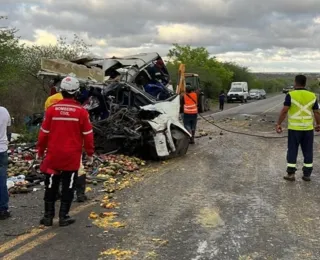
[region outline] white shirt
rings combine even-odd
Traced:
[[[0,152],[6,152],[8,149],[7,129],[8,126],[11,126],[11,119],[8,110],[5,108],[0,106]]]

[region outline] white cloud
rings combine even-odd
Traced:
[[[196,26],[183,24],[172,24],[168,25],[159,25],[157,26],[158,34],[156,39],[164,43],[170,44],[174,43],[185,44],[187,43],[191,45],[202,41],[206,41],[208,38],[212,36],[212,33],[210,29],[200,28]]]
[[[35,32],[34,36],[35,40],[33,41],[27,40],[23,40],[22,38],[21,43],[24,44],[28,45],[30,46],[34,44],[41,45],[55,45],[57,42],[57,36],[51,33],[44,30],[36,29]]]
[[[29,44],[34,43],[44,45],[56,43],[59,36],[71,39],[75,33],[81,37],[87,43],[92,45],[91,52],[108,57],[127,55],[142,52],[158,52],[165,57],[172,43],[188,44],[207,47],[210,52],[221,60],[237,62],[255,71],[317,71],[320,65],[319,43],[320,39],[320,0],[285,0],[281,1],[275,0],[264,1],[250,0],[169,0],[156,1],[152,0],[103,0],[14,0],[8,1],[0,0],[1,6],[0,14],[5,14],[9,16],[11,25],[17,27],[24,43]]]

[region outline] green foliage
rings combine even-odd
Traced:
[[[90,46],[76,35],[69,44],[65,38],[60,38],[56,45],[42,46],[35,45],[31,46],[22,45],[19,41],[19,37],[15,36],[18,30],[9,28],[0,28],[0,96],[1,104],[7,108],[12,116],[14,116],[18,125],[23,124],[24,117],[33,113],[43,111],[44,103],[48,95],[45,90],[44,82],[38,79],[36,75],[40,68],[41,57],[71,60],[83,55],[87,55]],[[4,17],[0,17],[0,21],[8,18]]]
[[[11,29],[11,28],[2,27],[0,30],[0,58],[1,56],[0,63],[0,89],[2,90],[8,87],[11,82],[18,80],[20,76],[21,64],[21,55],[23,48],[19,43],[19,39],[15,35],[17,31],[15,28]],[[8,18],[0,16],[0,21]]]
[[[177,44],[173,44],[173,48],[169,50],[168,56],[169,60],[167,67],[169,72],[172,77],[172,81],[174,85],[177,85],[177,77],[179,65],[182,63],[186,65],[186,72],[191,72],[199,74],[201,81],[202,87],[204,91],[208,97],[215,98],[218,93],[232,80],[233,72],[227,68],[223,66],[223,64],[217,61],[215,57],[210,57],[210,55],[206,48],[200,47],[193,48],[189,45],[181,46]]]
[[[18,130],[18,131],[20,135],[15,142],[16,143],[32,143],[36,142],[38,137],[39,131],[39,129],[38,129],[34,131],[29,132],[27,128],[24,125],[22,128]]]
[[[313,80],[309,82],[307,86],[308,88],[309,89],[313,92],[319,94],[320,94],[320,90],[319,81],[317,80]]]
[[[170,49],[167,56],[169,57],[170,61],[171,62],[175,63],[194,64],[198,66],[205,66],[207,65],[207,61],[210,59],[210,55],[206,48],[202,47],[200,47],[192,48],[190,45],[182,46],[178,44],[173,44],[173,45],[172,49]]]
[[[248,68],[244,67],[241,66],[234,63],[228,62],[224,63],[223,62],[223,66],[233,72],[233,74],[232,81],[229,83],[234,82],[247,82],[250,87],[256,80],[255,77],[252,73],[251,74]]]
[[[81,56],[88,54],[88,50],[91,46],[87,44],[75,34],[73,39],[71,43],[67,42],[66,38],[59,38],[56,45],[52,45],[42,46],[34,45],[30,47],[26,47],[24,50],[24,65],[27,70],[31,75],[35,75],[40,70],[41,58],[58,59],[72,60]]]
[[[273,77],[262,75],[258,75],[251,73],[249,69],[232,62],[218,62],[215,57],[211,57],[207,49],[203,47],[199,47],[193,48],[189,45],[183,46],[177,44],[173,44],[173,47],[169,50],[168,57],[169,57],[168,68],[169,72],[172,77],[172,81],[176,86],[177,82],[177,75],[180,62],[186,64],[186,72],[190,72],[199,74],[202,83],[202,87],[206,95],[210,98],[216,99],[221,90],[228,91],[232,82],[247,82],[250,89],[265,89],[267,93],[281,92],[284,87],[291,85],[293,80],[292,75],[285,77],[279,77],[279,75]],[[318,83],[309,83],[309,89],[320,89]]]

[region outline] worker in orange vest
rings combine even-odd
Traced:
[[[192,136],[190,140],[190,144],[194,144],[196,142],[194,141],[197,123],[198,107],[198,98],[197,94],[194,90],[191,85],[186,85],[186,92],[183,96],[181,101],[183,108],[183,118],[184,126],[189,132]]]

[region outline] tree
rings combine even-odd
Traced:
[[[199,47],[193,48],[189,45],[182,46],[178,44],[173,44],[173,48],[169,50],[168,56],[171,62],[175,63],[194,64],[201,66],[205,66],[208,60],[210,59],[210,55],[206,48],[203,47]]]
[[[249,88],[253,88],[254,84],[259,84],[256,80],[254,75],[251,73],[247,67],[243,67],[234,63],[230,62],[226,62],[222,64],[224,65],[223,66],[234,73],[233,74],[231,81],[229,84],[229,86],[231,82],[247,82],[249,87]]]
[[[29,46],[21,45],[18,37],[14,36],[18,30],[14,29],[3,28],[0,32],[0,88],[0,97],[2,105],[6,106],[11,114],[15,117],[17,123],[22,124],[24,116],[43,111],[44,102],[48,94],[44,91],[44,82],[37,78],[37,73],[40,69],[41,57],[52,58],[56,58],[70,60],[88,54],[90,45],[87,44],[75,34],[73,40],[69,44],[65,38],[60,38],[56,45],[41,46],[37,45]],[[6,90],[3,86],[7,86]]]
[[[21,59],[20,59],[23,48],[19,43],[19,39],[15,35],[17,31],[15,28],[2,27],[0,30],[0,58],[1,56],[0,63],[0,89],[2,90],[10,85],[10,83],[18,79],[20,75],[21,65]],[[0,16],[0,20],[8,19],[6,17]]]
[[[172,50],[171,48],[168,53],[169,61],[167,65],[169,71],[171,75],[177,75],[178,68],[181,63],[185,64],[187,72],[191,72],[199,74],[204,90],[209,97],[214,98],[218,95],[218,93],[221,89],[225,88],[230,81],[233,74],[230,70],[224,67],[223,64],[217,61],[215,57],[210,57],[210,54],[206,48],[202,47],[198,47],[192,48],[190,45],[182,46],[178,44],[173,44]],[[173,82],[176,83],[176,76],[173,77]]]
[[[44,46],[34,45],[30,47],[26,47],[24,51],[25,51],[24,56],[24,62],[27,73],[35,77],[38,71],[40,70],[41,58],[57,59],[61,59],[70,60],[89,54],[89,49],[91,45],[86,44],[80,37],[75,34],[74,33],[74,37],[71,43],[67,42],[66,38],[60,37],[56,45],[50,45]]]

